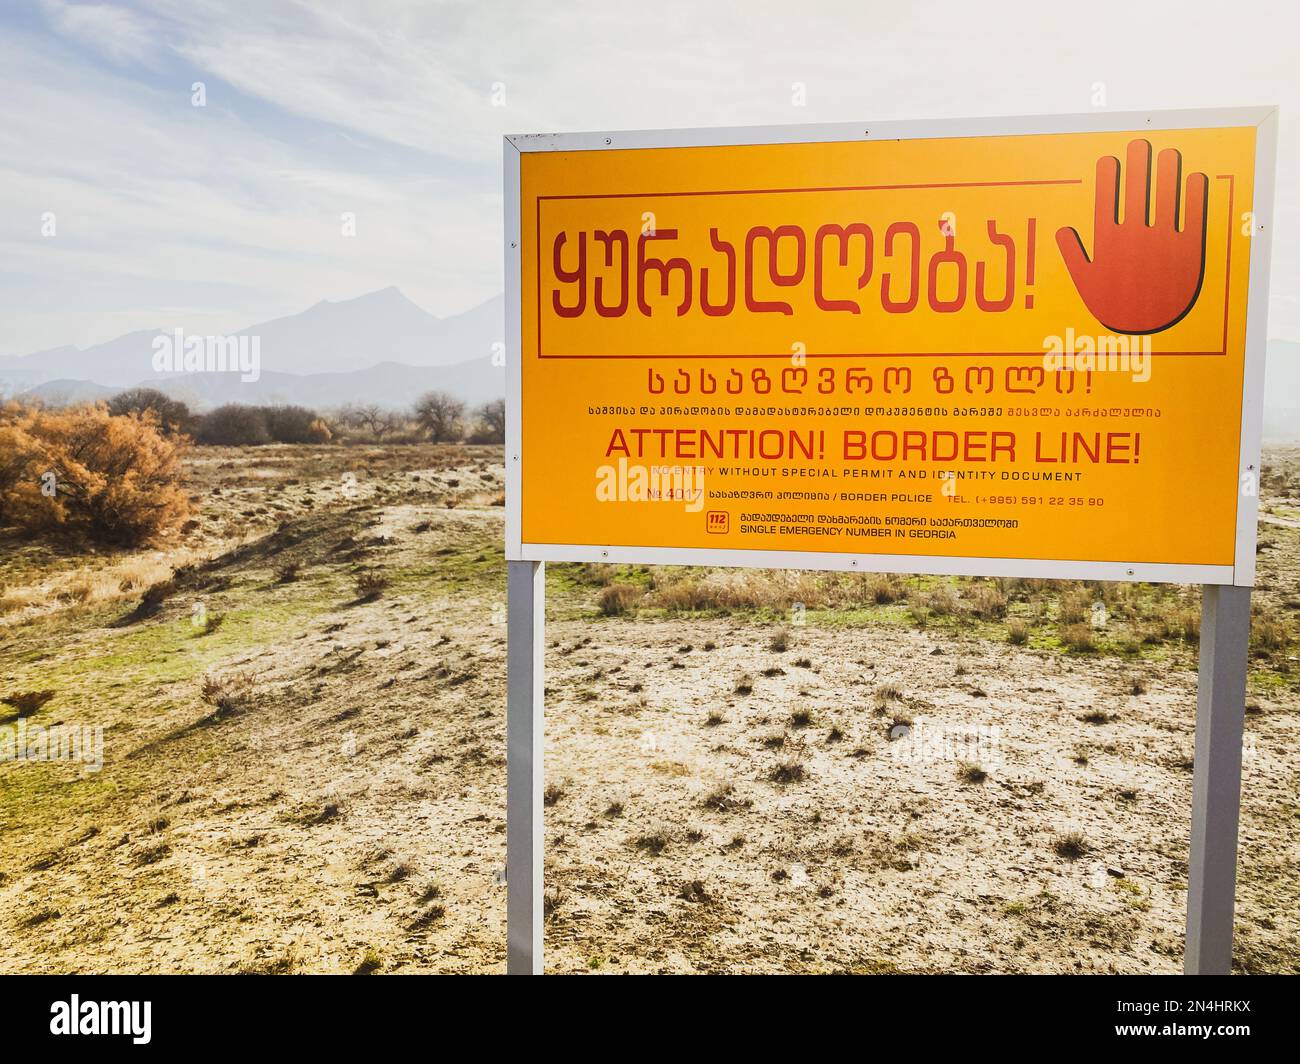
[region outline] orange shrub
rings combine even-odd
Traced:
[[[0,419],[0,519],[30,532],[62,532],[107,545],[137,546],[176,526],[191,513],[191,506],[181,486],[181,440],[163,435],[156,414],[150,411],[113,416],[103,404],[55,410],[7,407]]]

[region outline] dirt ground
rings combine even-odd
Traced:
[[[1093,589],[1039,582],[903,581],[891,592],[783,574],[753,575],[740,593],[720,575],[556,565],[548,571],[547,968],[567,972],[1173,972],[1181,969],[1196,674],[1193,589]],[[503,972],[505,932],[505,630],[500,448],[431,446],[196,449],[189,466],[200,512],[192,526],[155,551],[88,556],[6,537],[0,562],[0,693],[54,691],[30,722],[103,725],[102,769],[62,762],[0,762],[0,970],[8,972]],[[1260,553],[1259,632],[1248,697],[1235,967],[1244,972],[1300,972],[1300,691],[1294,617],[1300,606],[1300,450],[1268,454]],[[1067,612],[1096,598],[1105,605],[1091,650],[1065,622]],[[612,585],[629,587],[630,609],[601,609]]]

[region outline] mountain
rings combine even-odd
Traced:
[[[328,409],[351,403],[373,403],[391,409],[408,409],[419,395],[432,390],[447,391],[473,406],[505,395],[504,368],[492,365],[490,356],[448,366],[408,366],[390,361],[345,373],[326,373],[297,375],[264,371],[256,382],[244,382],[234,373],[187,374],[139,381],[140,386],[155,388],[200,410],[228,403],[259,404],[296,404],[318,409]],[[46,383],[28,393],[55,403],[71,391],[68,381]],[[72,400],[103,397],[93,394],[72,396]]]
[[[444,367],[490,357],[504,330],[502,295],[459,315],[441,320],[410,301],[395,286],[345,301],[323,301],[297,314],[253,325],[232,335],[258,339],[262,374],[297,375],[344,374],[387,362],[419,367]],[[162,330],[142,330],[84,349],[66,346],[0,360],[0,392],[22,393],[56,381],[87,381],[115,390],[135,385],[158,375],[153,366],[154,339],[171,334]]]
[[[406,408],[422,392],[440,388],[474,404],[504,395],[504,371],[490,362],[494,345],[503,338],[505,297],[499,295],[459,315],[439,320],[409,300],[394,286],[345,301],[322,301],[302,312],[254,325],[233,335],[259,339],[261,376],[257,382],[242,382],[235,373],[176,374],[161,379],[153,367],[154,342],[163,330],[136,331],[87,349],[65,346],[0,360],[0,396],[30,394],[53,404],[99,399],[136,385],[150,385],[202,408],[229,402],[287,402],[326,408],[354,401]],[[1300,342],[1269,340],[1266,374],[1264,436],[1270,442],[1300,442]]]
[[[119,389],[106,387],[87,381],[61,379],[43,383],[25,392],[17,393],[23,398],[39,399],[43,403],[50,406],[59,406],[100,401],[106,401],[116,395]]]

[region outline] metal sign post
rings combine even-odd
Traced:
[[[1184,974],[1230,974],[1231,964],[1246,681],[1251,588],[1208,584],[1203,588],[1197,717],[1196,722]]]
[[[541,974],[543,962],[543,917],[544,643],[544,562],[508,561],[507,566],[508,603],[507,696],[507,974]]]

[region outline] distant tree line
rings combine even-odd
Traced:
[[[505,402],[498,398],[472,409],[463,401],[445,392],[433,391],[421,396],[409,411],[396,411],[373,404],[348,404],[333,412],[322,413],[297,405],[261,405],[225,404],[203,414],[192,411],[188,405],[155,389],[141,387],[122,392],[108,402],[108,412],[114,416],[150,414],[164,434],[189,437],[199,444],[231,446],[257,446],[271,443],[318,444],[352,439],[396,443],[432,442],[503,443],[505,436]]]

